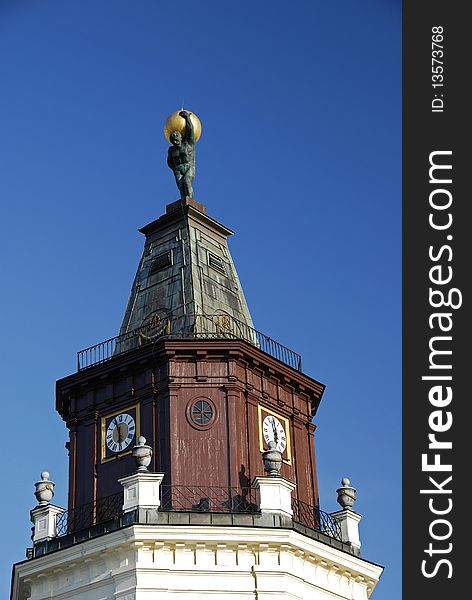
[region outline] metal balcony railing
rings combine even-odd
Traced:
[[[301,356],[292,350],[244,323],[226,315],[218,314],[214,315],[196,315],[194,325],[187,331],[174,331],[173,322],[169,321],[165,327],[157,328],[152,325],[147,325],[118,336],[109,339],[77,352],[77,369],[80,371],[107,361],[116,356],[124,354],[146,345],[165,339],[175,340],[180,339],[242,339],[278,360],[299,371],[302,370]]]
[[[341,530],[339,524],[334,517],[316,507],[312,506],[294,498],[292,498],[293,521],[317,531],[337,540],[342,542]]]
[[[256,514],[260,512],[257,491],[251,488],[245,488],[206,486],[184,486],[160,485],[160,511],[222,513],[237,513]],[[56,524],[56,535],[59,537],[79,532],[107,522],[120,519],[123,515],[123,491],[91,503],[86,504],[64,512],[59,515]],[[329,514],[315,507],[294,498],[292,499],[293,521],[337,540],[341,541],[341,530],[337,521]]]
[[[56,532],[57,536],[62,536],[89,528],[95,525],[101,524],[107,521],[118,518],[122,515],[123,497],[123,491],[119,493],[105,497],[95,502],[93,502],[65,511],[58,516],[56,523]]]
[[[255,490],[249,489],[241,490],[237,488],[228,487],[228,488],[208,486],[170,486],[165,485],[160,486],[161,502],[160,510],[166,511],[228,513],[254,513],[259,512],[259,508]]]

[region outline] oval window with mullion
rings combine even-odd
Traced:
[[[213,416],[213,408],[209,403],[204,400],[198,400],[193,405],[191,414],[193,419],[197,424],[202,425],[206,425],[212,420]]]

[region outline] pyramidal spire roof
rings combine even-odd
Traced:
[[[146,238],[143,252],[132,288],[120,330],[120,336],[137,330],[145,337],[151,338],[168,334],[173,337],[193,335],[202,336],[218,333],[232,335],[248,339],[251,334],[253,324],[236,270],[227,245],[227,238],[233,231],[209,217],[205,206],[190,198],[167,205],[165,214],[155,221],[140,229]]]

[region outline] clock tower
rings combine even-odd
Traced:
[[[51,504],[55,485],[44,472],[36,485],[37,506],[31,511],[34,541],[27,560],[13,567],[12,600],[63,598],[78,600],[145,600],[179,595],[197,600],[211,594],[217,600],[233,593],[238,598],[340,598],[364,600],[370,596],[383,568],[361,558],[358,525],[361,517],[352,509],[356,493],[346,478],[337,493],[342,509],[329,514],[321,510],[319,503],[313,422],[326,386],[303,372],[301,356],[254,327],[227,241],[233,231],[210,216],[205,206],[188,195],[193,183],[195,133],[202,125],[189,112],[174,114],[166,131],[171,144],[168,163],[174,172],[182,198],[167,205],[163,215],[140,229],[144,237],[144,247],[118,335],[78,352],[76,372],[56,382],[56,408],[69,429],[69,484],[67,509]]]
[[[163,485],[229,487],[239,491],[257,476],[264,474],[261,454],[273,440],[282,456],[281,475],[296,484],[295,498],[311,506],[319,505],[312,420],[323,394],[324,385],[302,373],[300,355],[255,329],[227,243],[232,231],[209,216],[205,206],[189,198],[169,204],[164,215],[139,230],[145,235],[144,247],[118,336],[78,352],[78,371],[57,382],[57,409],[69,428],[69,509],[103,499],[121,490],[118,479],[132,472],[134,463],[131,450],[141,434],[153,450],[152,471],[165,473]]]

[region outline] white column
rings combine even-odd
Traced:
[[[163,473],[152,473],[145,471],[140,471],[118,480],[122,485],[124,489],[124,497],[123,510],[125,513],[138,508],[158,508],[160,505],[160,496],[159,489],[164,477]]]
[[[31,510],[30,513],[31,521],[34,525],[33,542],[37,542],[50,539],[57,536],[57,519],[66,509],[50,504],[40,505]]]
[[[260,509],[262,513],[281,514],[292,518],[293,514],[291,499],[292,499],[291,493],[296,488],[295,484],[281,477],[276,477],[263,476],[254,478],[253,485],[254,489],[259,489],[260,499]]]
[[[342,541],[345,542],[350,542],[353,546],[359,550],[361,546],[359,531],[359,523],[362,518],[362,516],[350,509],[346,509],[331,513],[331,515],[338,523],[340,525]]]

